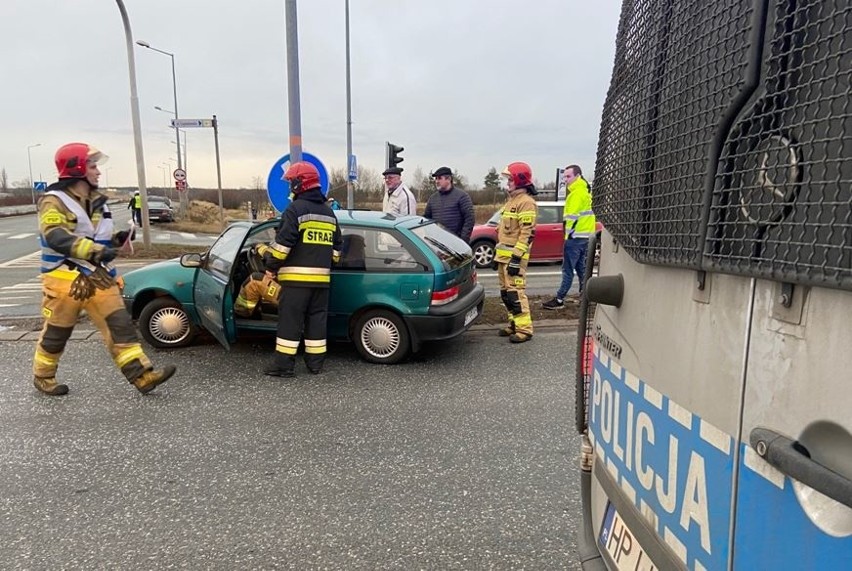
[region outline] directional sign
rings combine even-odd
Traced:
[[[267,193],[270,201],[278,211],[284,211],[291,200],[290,195],[290,184],[282,178],[289,165],[290,154],[286,154],[279,159],[273,166],[269,174],[267,182]],[[319,172],[320,178],[320,186],[322,194],[326,196],[329,186],[329,178],[327,169],[317,157],[303,151],[302,156],[303,160],[315,166]]]
[[[178,168],[173,172],[173,176],[175,181],[186,181],[187,175],[186,176],[186,171],[183,169]]]
[[[46,191],[47,186],[47,182],[43,181],[35,181],[34,184],[34,190],[37,191]]]
[[[187,187],[187,184],[185,180],[176,180],[175,184],[176,190],[181,191],[185,191]]]
[[[171,127],[184,128],[192,128],[213,127],[213,119],[171,119]]]
[[[357,160],[355,154],[349,156],[349,160],[348,177],[350,181],[357,181]]]

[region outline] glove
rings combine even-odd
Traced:
[[[512,256],[508,264],[507,269],[507,274],[513,277],[519,275],[521,269],[520,265],[521,259],[517,256]]]
[[[88,277],[90,282],[98,289],[103,290],[109,289],[115,283],[113,278],[106,269],[99,265],[96,270]]]
[[[115,259],[118,254],[118,250],[110,247],[104,247],[93,252],[90,257],[90,261],[95,264],[104,263],[108,263]]]
[[[71,284],[69,292],[72,298],[78,301],[85,301],[94,295],[95,287],[88,277],[81,273],[80,273]]]

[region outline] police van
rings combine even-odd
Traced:
[[[852,1],[842,0],[624,0],[613,72],[602,119],[593,190],[593,208],[604,230],[589,246],[600,251],[599,273],[585,285],[578,336],[577,429],[582,434],[581,491],[584,513],[578,553],[584,569],[675,570],[852,569],[852,96]]]

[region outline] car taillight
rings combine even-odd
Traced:
[[[474,285],[477,283],[478,277],[476,270],[475,269],[472,271],[471,280]]]
[[[444,290],[433,292],[431,298],[431,305],[443,305],[451,302],[458,298],[459,292],[459,286],[454,286]]]

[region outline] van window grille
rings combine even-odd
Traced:
[[[625,0],[620,22],[613,73],[602,120],[593,190],[593,209],[608,231],[636,261],[852,289],[852,115],[852,3],[845,0],[738,0]]]

